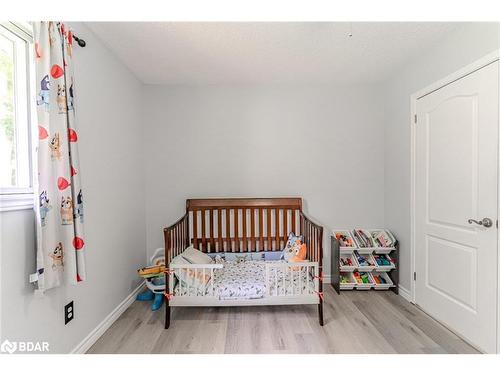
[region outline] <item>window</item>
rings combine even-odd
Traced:
[[[32,80],[33,64],[31,43],[32,39],[29,25],[6,22],[0,24],[0,207],[1,211],[33,207],[33,186],[31,150],[31,130],[32,118],[35,114],[32,97]]]

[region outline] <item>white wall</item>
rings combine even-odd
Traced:
[[[260,197],[299,196],[304,198],[305,212],[325,227],[324,241],[326,270],[329,275],[330,254],[329,233],[330,228],[351,228],[355,226],[383,226],[384,140],[381,101],[375,87],[299,86],[264,87],[240,86],[214,86],[192,87],[145,86],[143,105],[147,127],[145,138],[147,243],[149,252],[163,244],[162,228],[172,223],[185,213],[185,198],[204,197]]]
[[[500,31],[498,23],[471,23],[456,30],[429,50],[422,51],[419,57],[399,71],[396,71],[388,81],[384,83],[381,93],[385,96],[385,199],[385,225],[394,232],[400,241],[401,256],[400,263],[400,282],[404,288],[410,290],[411,282],[410,253],[410,95],[436,81],[446,76],[489,53],[500,48]]]
[[[47,292],[43,298],[34,297],[32,287],[28,282],[28,274],[35,270],[34,220],[31,210],[1,213],[1,309],[2,339],[17,340],[47,340],[52,353],[68,353],[101,322],[139,283],[135,270],[145,262],[145,235],[142,122],[140,117],[141,83],[119,62],[83,24],[74,24],[77,34],[88,42],[88,46],[83,49],[75,47],[76,62],[75,71],[78,122],[82,180],[85,195],[86,237],[88,281],[77,286],[67,285]],[[75,304],[75,319],[65,327],[62,307],[72,299]]]

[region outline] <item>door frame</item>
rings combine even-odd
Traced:
[[[484,67],[496,61],[500,61],[500,50],[496,50],[455,72],[445,77],[414,93],[410,97],[410,115],[411,143],[410,147],[411,157],[410,174],[411,172],[410,189],[410,248],[411,288],[410,292],[411,302],[415,305],[416,285],[414,277],[416,261],[415,238],[416,221],[415,214],[415,200],[416,180],[415,176],[416,168],[416,160],[415,156],[416,144],[416,124],[415,119],[417,111],[417,100]],[[497,258],[497,330],[496,337],[497,339],[496,352],[500,354],[500,253]],[[498,155],[499,161],[497,175],[497,192],[498,200],[497,215],[500,214],[500,184],[500,155]],[[500,247],[500,236],[497,234],[497,254]],[[500,147],[500,122],[499,125],[499,138],[497,141]],[[500,86],[500,73],[499,75],[499,88]],[[500,107],[500,94],[499,96],[499,109]]]

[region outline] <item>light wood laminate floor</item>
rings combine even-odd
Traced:
[[[374,291],[346,291],[337,296],[330,285],[325,285],[324,326],[319,326],[317,316],[317,306],[203,307],[172,307],[172,321],[169,330],[163,330],[164,309],[153,313],[150,309],[150,303],[135,301],[90,349],[89,353],[301,353],[478,353],[475,349],[401,297],[390,292]]]

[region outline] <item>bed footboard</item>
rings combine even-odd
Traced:
[[[320,300],[320,287],[319,266],[318,262],[310,262],[306,261],[293,263],[283,262],[265,262],[264,279],[264,292],[262,298],[248,299],[221,299],[218,292],[216,282],[216,270],[224,268],[224,264],[171,264],[167,271],[168,277],[168,287],[167,298],[172,306],[203,306],[242,305],[279,304],[278,302],[285,302],[289,304],[317,304]],[[180,275],[185,279],[191,280],[191,286],[187,286],[183,283],[175,283],[175,275]]]
[[[320,274],[320,267],[318,262],[305,261],[292,263],[284,262],[265,262],[263,293],[262,298],[236,299],[231,298],[225,299],[219,295],[220,284],[216,283],[217,277],[216,271],[224,268],[224,264],[213,263],[209,264],[171,264],[166,271],[167,275],[166,280],[167,289],[166,298],[166,312],[165,329],[170,326],[170,306],[239,306],[262,305],[285,305],[318,304],[320,311],[320,324],[322,324],[321,308],[323,296],[321,290],[322,286]],[[175,274],[183,278],[189,278],[192,282],[190,287],[181,282],[175,283]]]

